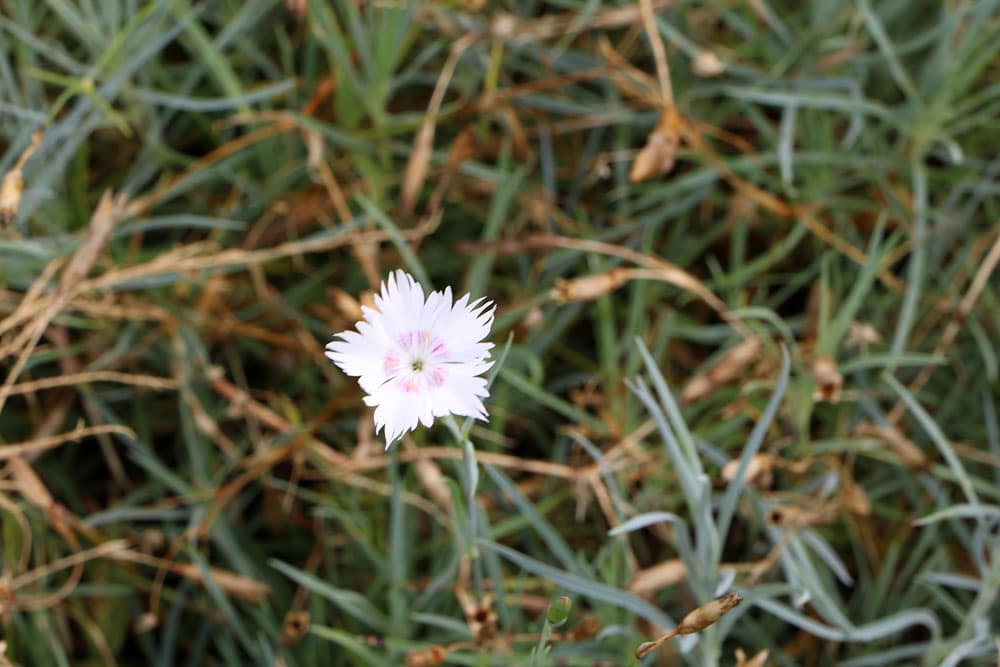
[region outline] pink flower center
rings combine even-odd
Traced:
[[[385,373],[407,393],[417,393],[443,385],[447,376],[447,370],[445,365],[448,360],[447,347],[443,341],[425,330],[412,330],[404,333],[397,340],[398,348],[389,350],[383,358],[383,366]]]

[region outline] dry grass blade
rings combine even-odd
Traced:
[[[324,153],[324,138],[318,131],[307,129],[302,129],[304,140],[307,150],[307,166],[316,179],[323,185],[336,212],[342,223],[347,223],[353,218],[344,192],[326,161]]]
[[[862,419],[854,429],[857,435],[877,438],[895,454],[899,457],[903,464],[913,469],[920,470],[926,469],[929,462],[928,458],[921,448],[908,438],[897,428],[891,425],[881,426]]]
[[[238,599],[252,603],[259,603],[270,594],[270,587],[262,583],[248,577],[209,566],[208,572],[214,582],[224,593]],[[162,568],[196,583],[204,585],[205,581],[204,573],[200,567],[191,563],[179,563],[155,557],[130,549],[123,549],[114,552],[111,557],[117,560],[132,562]]]
[[[500,14],[491,22],[490,33],[495,38],[511,40],[538,39],[549,39],[562,36],[571,28],[595,30],[608,30],[631,26],[641,19],[641,7],[627,5],[597,12],[585,23],[581,25],[575,12],[550,15],[535,19],[520,19],[509,14]],[[673,5],[675,0],[654,0],[649,5],[655,13]]]
[[[313,665],[346,652],[371,665],[503,664],[727,662],[749,667],[830,652],[870,663],[886,651],[932,659],[974,641],[993,610],[971,582],[989,584],[990,508],[965,506],[950,484],[957,475],[968,498],[992,504],[1000,460],[996,395],[1000,241],[994,201],[997,179],[990,2],[914,1],[905,21],[871,0],[816,14],[775,0],[685,4],[672,0],[523,2],[283,1],[259,3],[151,2],[118,17],[114,3],[22,2],[3,16],[4,74],[0,215],[19,227],[0,229],[0,509],[3,519],[0,612],[9,663],[123,665],[145,647],[175,663]],[[389,450],[358,385],[323,354],[329,336],[359,321],[387,271],[398,267],[495,305],[486,419],[418,429]],[[601,613],[563,629],[552,598],[564,594]],[[717,591],[764,589],[794,593],[755,601],[750,624],[735,595],[708,603]],[[445,313],[388,312],[393,324]],[[147,131],[126,136],[114,127],[140,118]],[[789,346],[777,377],[773,347],[779,338]],[[597,567],[610,548],[622,567]]]
[[[18,327],[39,311],[42,305],[50,303],[51,297],[43,293],[49,286],[50,281],[63,266],[63,262],[57,259],[48,263],[34,280],[13,311],[0,322],[0,336]],[[4,358],[9,355],[10,351],[0,352],[0,359]]]
[[[668,174],[674,166],[680,134],[680,119],[675,108],[670,72],[665,49],[657,28],[652,0],[639,0],[641,20],[653,53],[659,87],[660,106],[662,110],[660,117],[642,149],[638,153],[629,173],[629,181],[640,182],[655,176]]]
[[[133,374],[111,371],[87,371],[25,382],[14,385],[9,390],[10,395],[16,395],[23,394],[60,387],[79,385],[97,382],[107,382],[158,390],[173,390],[177,388],[176,380],[147,375]]]
[[[132,281],[170,274],[215,271],[234,266],[251,267],[306,254],[327,252],[355,243],[378,243],[390,240],[389,234],[382,231],[371,231],[358,234],[345,234],[326,236],[300,241],[290,241],[260,250],[229,249],[216,252],[209,252],[215,249],[208,243],[190,244],[163,253],[153,260],[136,265],[108,270],[99,276],[83,281],[77,291],[110,289]],[[433,226],[427,225],[403,231],[402,236],[409,241],[417,241],[433,231]]]
[[[115,540],[103,543],[91,549],[82,549],[72,533],[67,533],[66,536],[74,550],[72,554],[27,572],[13,579],[10,584],[13,600],[12,607],[21,610],[40,610],[54,607],[71,595],[78,585],[82,576],[84,564],[97,558],[108,557],[127,546],[126,540]],[[71,568],[71,572],[64,583],[55,591],[48,593],[24,594],[23,589],[36,581],[50,578],[52,574],[67,568]]]
[[[582,469],[548,461],[531,459],[495,452],[477,452],[478,461],[494,466],[571,480],[592,474],[594,467]],[[411,462],[423,459],[434,460],[462,460],[463,453],[453,447],[437,446],[425,446],[412,450],[406,450],[398,454],[399,462]],[[389,465],[390,457],[382,455],[364,458],[347,464],[347,469],[353,472],[361,472],[382,469]]]
[[[658,257],[644,254],[623,246],[587,239],[577,239],[551,234],[532,234],[514,240],[487,244],[490,249],[499,254],[518,254],[526,251],[556,247],[572,249],[618,257],[645,267],[645,271],[624,269],[612,270],[608,277],[581,279],[586,290],[575,287],[572,281],[567,281],[562,289],[557,288],[554,296],[559,299],[566,295],[574,298],[577,294],[598,293],[607,286],[614,288],[623,275],[620,271],[626,271],[625,278],[657,280],[672,284],[693,294],[707,304],[744,336],[752,335],[745,325],[732,317],[726,304],[694,276],[675,265]],[[466,252],[479,252],[484,244],[461,244]]]
[[[114,196],[108,190],[102,197],[92,216],[86,235],[64,271],[57,291],[49,305],[26,326],[26,340],[18,358],[0,389],[0,414],[4,406],[13,386],[51,320],[58,314],[77,290],[105,245],[115,224],[121,219],[127,200],[124,195]]]
[[[442,471],[435,461],[429,458],[424,457],[413,460],[414,470],[421,485],[440,508],[446,512],[450,512],[452,508],[452,496]],[[417,451],[411,436],[405,436],[404,445],[407,452]]]
[[[748,198],[762,208],[781,218],[789,219],[803,225],[818,238],[840,252],[860,266],[864,266],[868,259],[866,253],[853,245],[831,230],[816,217],[815,206],[805,205],[791,205],[736,174],[728,165],[711,147],[702,133],[717,133],[713,127],[688,119],[683,119],[681,126],[681,138],[728,183],[742,195]],[[897,292],[902,292],[905,288],[903,281],[886,268],[882,266],[876,273],[883,283]]]
[[[695,402],[709,395],[719,387],[736,379],[745,368],[759,359],[764,348],[762,339],[757,336],[749,336],[728,351],[721,357],[706,371],[695,376],[684,386],[681,396],[681,401],[686,404]]]
[[[123,435],[130,438],[135,438],[136,434],[127,427],[115,424],[84,427],[80,424],[72,431],[54,436],[34,439],[26,442],[8,444],[0,448],[0,460],[13,459],[38,453],[55,448],[70,442],[78,441],[84,438],[113,434]]]
[[[965,294],[935,347],[933,355],[942,356],[952,345],[990,277],[1000,262],[1000,234],[998,234],[989,252],[977,270]],[[910,384],[910,391],[915,394],[920,391],[933,374],[935,366],[927,364]],[[905,402],[900,398],[887,416],[887,421],[891,424],[897,424],[906,410]],[[1000,229],[1000,221],[993,226]]]
[[[216,391],[230,401],[232,409],[236,414],[248,413],[265,425],[279,432],[290,432],[294,427],[288,420],[254,399],[241,389],[221,377],[210,377],[211,384]],[[335,464],[346,468],[351,465],[350,459],[342,454],[331,449],[310,434],[305,430],[300,437],[306,440],[309,444],[322,450],[324,454]],[[248,465],[255,463],[253,458],[247,460]]]
[[[75,286],[87,276],[100,253],[104,248],[115,224],[122,219],[127,200],[124,194],[114,196],[107,190],[102,196],[91,218],[86,235],[64,271],[61,279],[59,293],[65,295],[69,294]]]
[[[464,52],[480,38],[478,34],[468,33],[457,40],[452,46],[447,60],[440,73],[421,126],[416,135],[403,177],[400,198],[400,210],[404,216],[409,216],[414,210],[418,196],[422,188],[428,172],[433,145],[437,115],[458,62]]]
[[[673,107],[674,101],[670,72],[665,49],[655,22],[655,11],[652,0],[639,0],[640,15],[645,32],[653,52],[656,69],[660,90],[661,102],[665,112]]]
[[[474,125],[470,124],[462,128],[450,147],[444,171],[437,185],[430,196],[422,224],[427,225],[440,216],[444,197],[463,164],[477,155],[479,151],[477,143]],[[509,117],[513,126],[517,127],[516,115],[507,107],[500,111],[500,116]],[[523,136],[519,139],[515,136],[515,143],[524,142]]]
[[[53,497],[31,466],[19,456],[12,456],[7,461],[7,466],[18,490],[25,499],[34,506],[43,511],[47,511],[54,506],[55,502]]]
[[[53,573],[70,567],[74,567],[97,558],[117,558],[128,551],[128,541],[123,539],[106,542],[89,549],[82,550],[33,570],[13,579],[13,588],[17,590],[49,576]]]
[[[687,576],[686,567],[681,559],[677,558],[664,561],[648,568],[643,569],[635,573],[627,587],[629,591],[637,595],[650,596],[662,590],[683,582]]]
[[[193,163],[183,172],[163,183],[147,194],[132,200],[124,212],[123,217],[142,216],[148,214],[151,209],[165,199],[185,182],[203,172],[212,165],[247,147],[252,146],[267,138],[295,129],[296,123],[289,119],[289,114],[282,114],[274,124],[255,130],[232,140],[207,154]]]

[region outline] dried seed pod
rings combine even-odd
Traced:
[[[41,142],[43,134],[40,129],[34,133],[30,143],[24,150],[12,168],[5,174],[0,187],[0,226],[7,226],[13,221],[20,204],[24,184],[22,172],[24,165]]]
[[[769,489],[773,480],[772,470],[778,460],[776,456],[768,453],[758,453],[751,458],[745,473],[746,482],[760,489]],[[740,459],[735,459],[728,462],[722,469],[721,476],[727,484],[733,481],[739,468]]]
[[[846,347],[865,350],[870,346],[880,343],[882,339],[879,333],[868,323],[857,321],[852,321],[849,326],[847,335],[844,343]]]
[[[498,629],[498,617],[493,608],[492,595],[486,594],[480,602],[465,609],[466,619],[471,633],[478,646],[496,637]]]
[[[596,636],[601,627],[601,623],[599,618],[595,616],[591,616],[584,619],[574,628],[565,634],[570,641],[585,641]]]
[[[138,542],[138,547],[140,551],[147,554],[151,554],[162,549],[166,543],[166,536],[162,530],[154,528],[141,531]]]
[[[565,303],[594,300],[619,288],[627,282],[633,272],[629,268],[619,267],[609,271],[568,280],[562,279],[557,279],[555,288],[551,292],[551,299],[561,303]]]
[[[488,29],[491,36],[497,39],[504,40],[512,40],[518,33],[518,19],[513,15],[508,13],[500,12],[493,17]]]
[[[675,109],[671,106],[662,113],[655,127],[648,137],[646,143],[638,153],[629,174],[629,180],[634,183],[644,181],[657,174],[664,175],[668,174],[674,166],[679,139],[679,131],[680,119]]]
[[[871,504],[866,494],[861,486],[848,474],[841,475],[841,483],[840,504],[847,510],[853,514],[860,516],[868,516],[871,512]]]
[[[310,622],[310,615],[308,611],[302,610],[287,612],[283,620],[281,636],[282,645],[289,646],[298,643],[309,630]]]
[[[448,648],[443,646],[435,646],[428,649],[406,655],[405,662],[406,667],[433,667],[443,663],[449,652]]]
[[[656,640],[642,643],[635,651],[636,658],[640,659],[654,650],[666,641],[674,636],[698,632],[718,621],[722,616],[741,603],[744,599],[742,595],[736,592],[732,592],[711,601],[687,614],[675,629],[665,634]]]
[[[156,614],[149,612],[145,612],[136,620],[133,627],[135,632],[138,634],[143,634],[156,628],[159,622]]]
[[[731,592],[704,605],[694,610],[685,616],[677,627],[677,634],[690,634],[701,630],[715,623],[726,613],[741,603],[744,599],[742,595],[735,592]]]
[[[776,505],[769,510],[767,520],[771,525],[783,527],[799,527],[824,525],[830,523],[835,517],[833,512],[827,508],[815,510],[801,508],[789,505]]]
[[[900,458],[904,464],[913,469],[925,469],[928,465],[928,458],[918,446],[906,437],[897,428],[880,426],[863,419],[855,428],[855,433],[862,436],[876,437]]]
[[[814,395],[814,400],[836,402],[840,400],[841,390],[843,383],[843,377],[838,368],[836,361],[830,355],[822,354],[813,359],[812,372],[817,385],[817,390]]]
[[[289,13],[297,23],[301,23],[305,17],[307,9],[307,0],[285,0],[285,4],[286,8]]]
[[[752,336],[747,338],[729,350],[719,358],[717,362],[704,373],[694,377],[685,386],[681,395],[682,402],[687,404],[698,400],[708,395],[718,387],[738,377],[741,372],[749,365],[760,358],[763,348],[763,342],[758,336]]]
[[[451,171],[457,170],[463,163],[475,157],[479,153],[479,149],[475,131],[475,125],[471,123],[461,129],[459,133],[454,140],[449,150],[446,165],[447,169]]]
[[[529,331],[537,329],[544,321],[544,314],[541,308],[535,306],[528,310],[521,322],[522,326]]]
[[[764,666],[769,655],[769,649],[762,650],[756,654],[751,658],[747,659],[745,652],[739,647],[735,652],[735,656],[737,661],[735,667],[764,667]]]
[[[698,75],[704,77],[713,77],[723,73],[727,66],[713,51],[701,50],[696,55],[692,62],[692,70]]]
[[[20,169],[15,167],[9,171],[4,177],[0,189],[0,225],[5,226],[9,225],[13,220],[18,210],[23,189],[23,177]]]

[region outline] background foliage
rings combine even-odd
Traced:
[[[747,599],[708,630],[672,640],[640,664],[733,664],[737,648],[776,665],[995,664],[1000,553],[998,386],[1000,218],[998,7],[990,0],[866,0],[606,3],[572,0],[402,2],[9,0],[0,4],[0,172],[11,174],[2,203],[12,222],[0,234],[2,622],[6,659],[24,665],[385,665],[636,664],[633,651],[715,596],[736,589]],[[438,425],[383,453],[355,385],[321,355],[330,334],[349,327],[380,278],[401,265],[427,284],[495,298],[499,308],[493,339],[506,356],[493,382],[490,423]],[[548,603],[561,594],[573,600],[567,624],[543,620]],[[531,656],[543,632],[552,652]]]

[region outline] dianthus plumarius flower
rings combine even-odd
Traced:
[[[397,270],[382,283],[380,293],[374,297],[375,308],[362,307],[363,320],[356,324],[356,329],[340,333],[326,346],[326,355],[347,375],[358,377],[366,405],[373,408],[376,433],[384,428],[387,447],[399,437],[417,427],[418,422],[429,428],[435,418],[451,414],[485,420],[487,415],[482,399],[488,396],[486,380],[479,376],[493,365],[488,353],[494,344],[483,341],[492,327],[495,305],[484,298],[471,302],[468,294],[453,302],[451,288],[432,292],[425,298],[423,288],[406,272]]]

